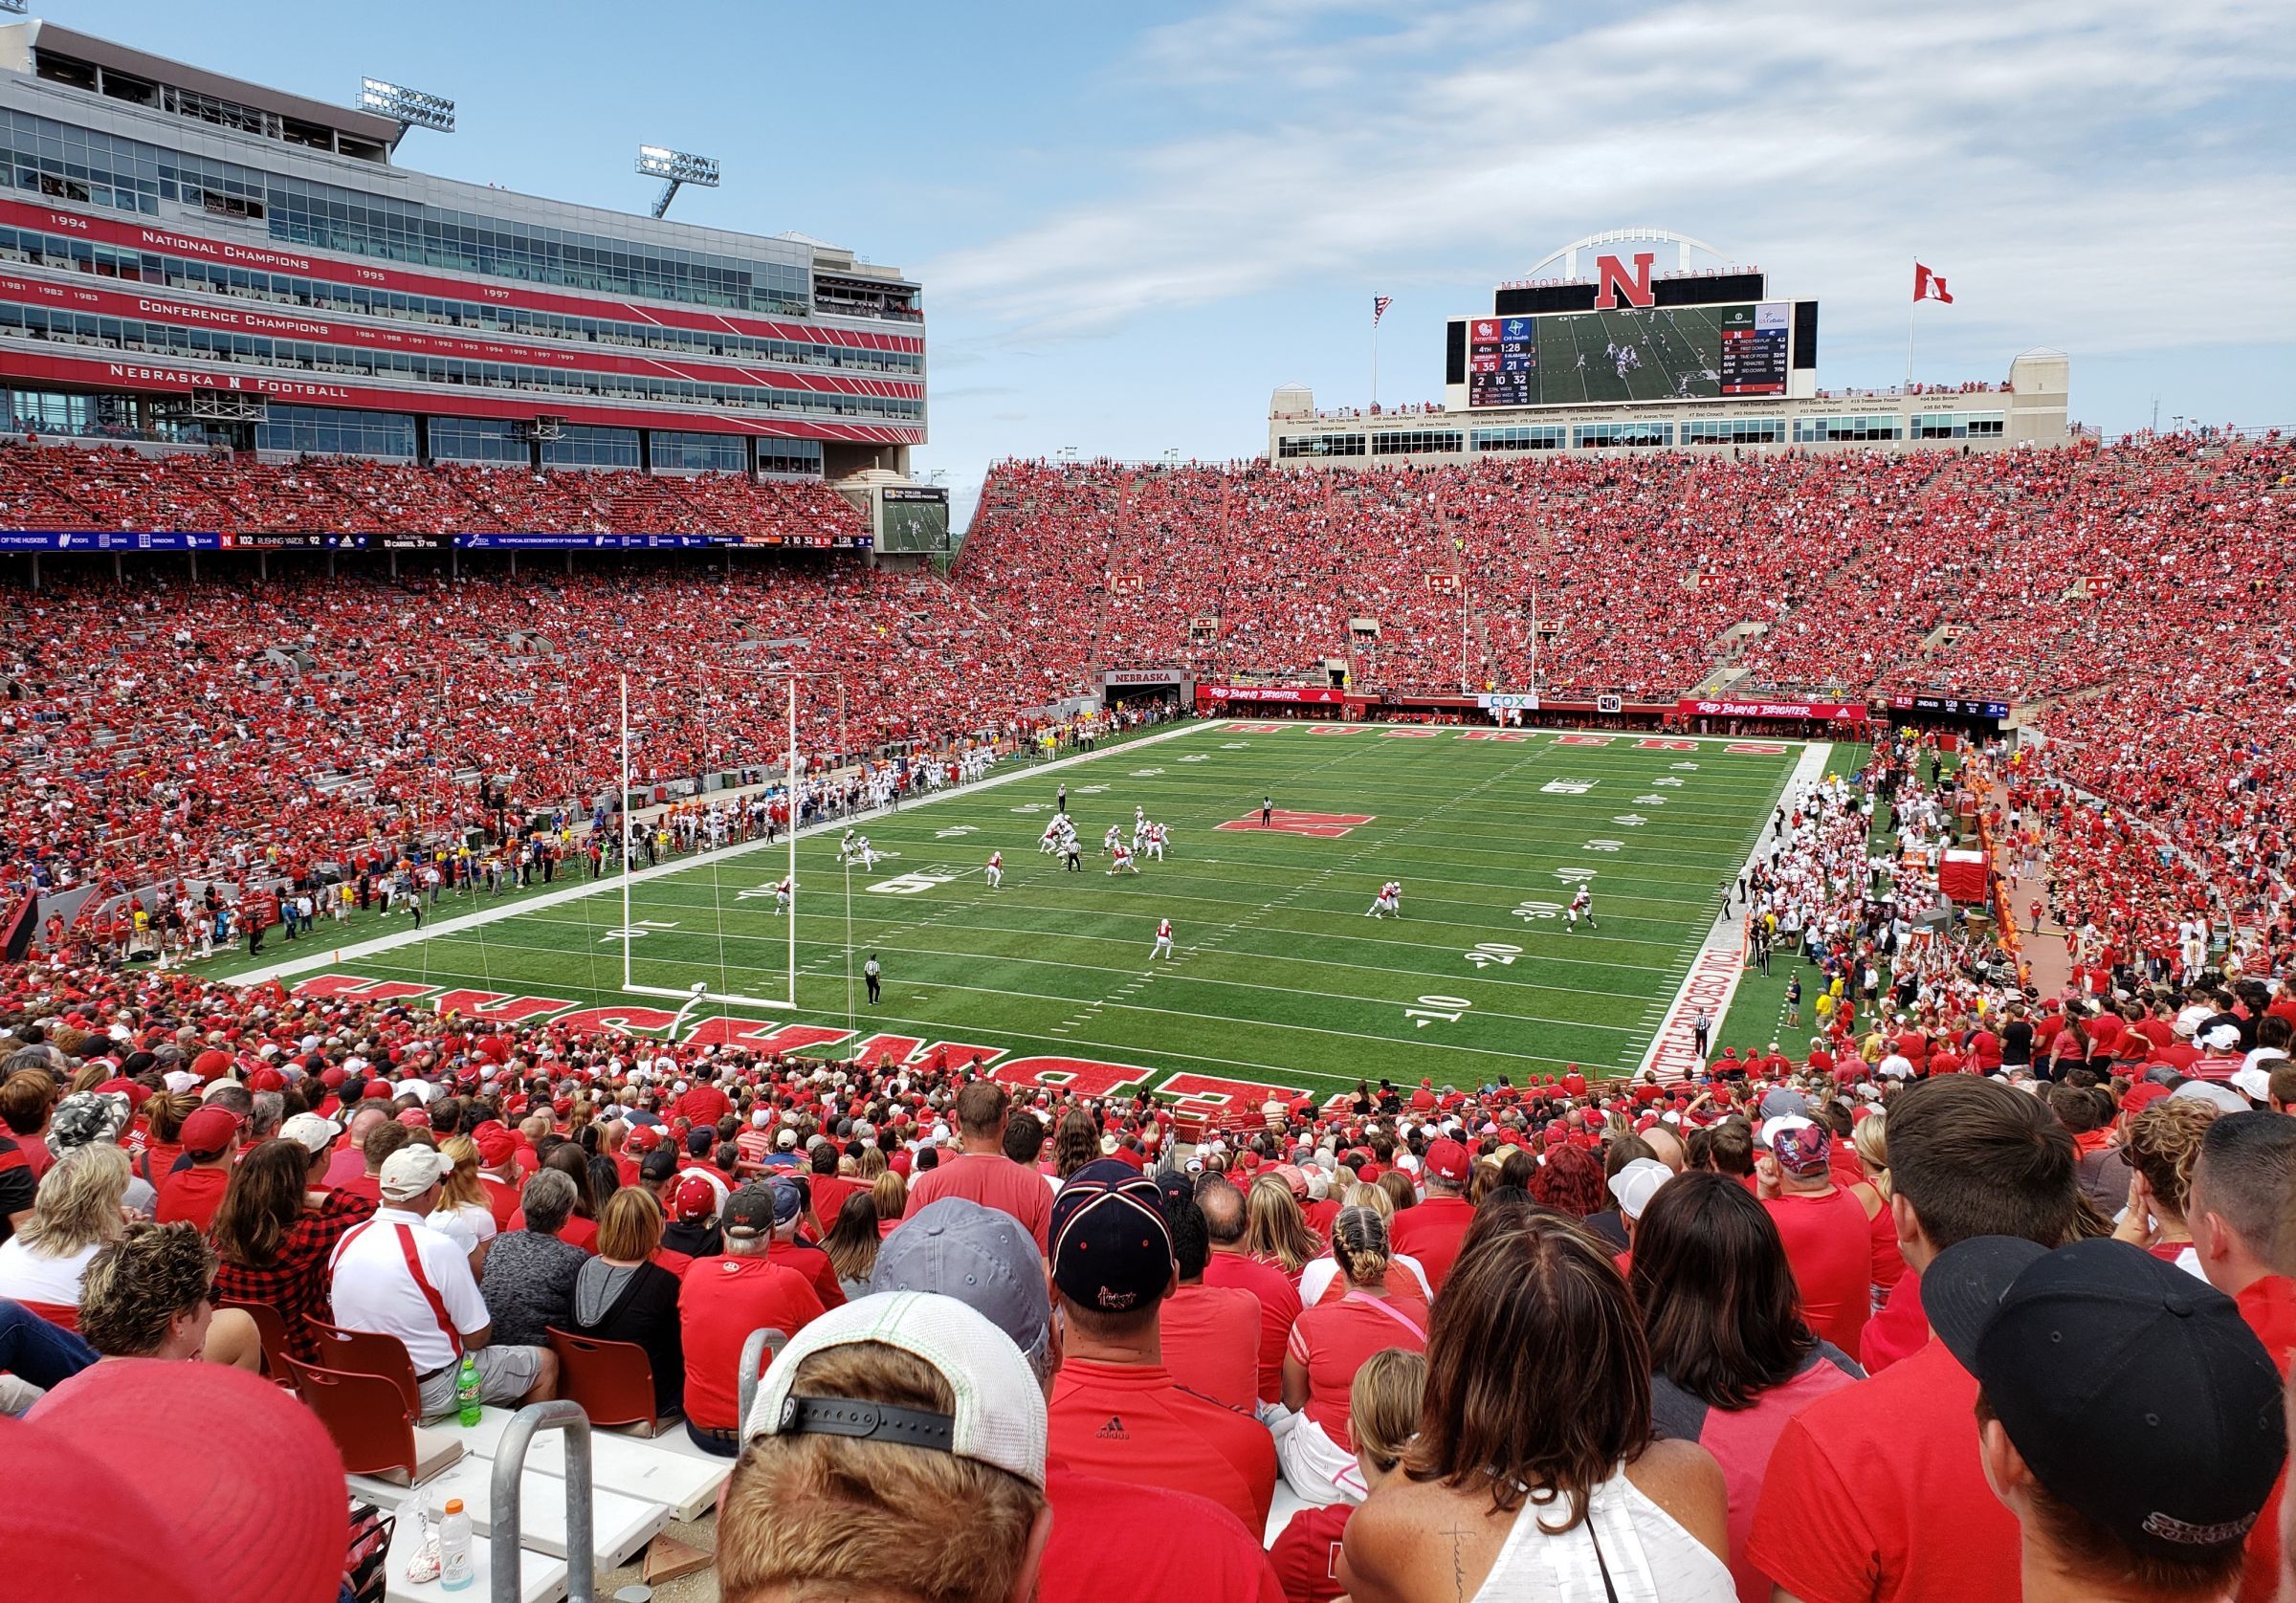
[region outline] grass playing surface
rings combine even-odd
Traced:
[[[1579,1065],[1612,1073],[1634,1067],[1783,787],[1799,745],[1589,736],[1227,722],[904,807],[862,825],[885,862],[850,874],[850,1023],[855,1030],[1120,1065],[1157,1087],[1182,1074],[1329,1091],[1367,1077],[1461,1086]],[[564,1005],[679,1005],[620,992],[625,942],[637,982],[770,998],[784,992],[787,923],[757,889],[782,877],[787,849],[778,845],[729,854],[631,887],[632,937],[622,932],[619,889],[458,931],[450,899],[426,938],[324,971],[551,999]],[[799,843],[797,1010],[773,1021],[848,1026],[848,882],[831,830]],[[1136,803],[1172,830],[1168,860],[1112,879],[1098,843],[1111,822],[1131,827]],[[1036,849],[1062,780],[1087,852],[1079,874]],[[1561,911],[1578,883],[1589,885],[1600,928],[1570,931]],[[1402,919],[1363,916],[1385,879],[1403,883]],[[859,966],[873,952],[885,971],[882,1005],[865,1004]],[[1174,924],[1178,960],[1149,960],[1159,918]],[[1263,795],[1302,828],[1258,828]],[[1004,888],[987,889],[980,867],[1001,848]],[[307,954],[271,944],[267,959]]]

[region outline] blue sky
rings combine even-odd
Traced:
[[[2247,425],[2296,423],[2296,37],[2285,6],[2219,0],[1792,5],[1743,0],[1586,7],[1516,0],[1249,0],[1184,9],[1042,4],[531,3],[333,5],[240,0],[221,11],[149,0],[80,0],[58,22],[233,75],[343,102],[365,72],[455,98],[459,132],[408,137],[408,165],[584,203],[642,209],[652,189],[629,170],[639,142],[718,156],[726,187],[681,194],[673,216],[760,232],[802,230],[919,275],[929,315],[932,438],[916,466],[943,470],[965,506],[990,460],[1058,451],[1226,460],[1264,451],[1269,391],[1298,381],[1329,406],[1366,399],[1371,296],[1397,297],[1381,331],[1380,396],[1390,403],[1438,395],[1444,319],[1487,307],[1490,288],[1581,234],[1644,222],[1681,231],[1769,270],[1774,292],[1821,299],[1821,383],[1886,385],[1903,378],[1911,259],[1947,274],[1957,303],[1922,309],[1917,377],[1998,379],[2018,350],[2049,344],[2071,354],[2074,417],[2116,432],[2177,415]]]

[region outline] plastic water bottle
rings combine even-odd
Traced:
[[[440,1586],[445,1590],[469,1589],[475,1578],[472,1551],[472,1523],[460,1499],[449,1499],[445,1504],[439,1534]]]
[[[475,1427],[482,1417],[482,1390],[478,1370],[473,1355],[467,1352],[461,1357],[455,1391],[458,1406],[458,1423],[465,1428]]]

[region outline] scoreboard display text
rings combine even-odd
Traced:
[[[1639,402],[1786,394],[1791,352],[1791,302],[1773,302],[1473,318],[1467,320],[1467,381],[1471,407]]]

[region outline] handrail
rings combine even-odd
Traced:
[[[769,1350],[776,1357],[789,1339],[786,1333],[776,1328],[762,1328],[752,1331],[745,1341],[740,1361],[737,1433],[746,1440],[749,1417],[761,1382],[762,1361]]]
[[[519,1410],[505,1428],[494,1460],[491,1492],[491,1603],[519,1603],[521,1589],[520,1489],[524,1460],[533,1436],[537,1430],[557,1429],[567,1432],[565,1473],[567,1603],[595,1603],[596,1592],[590,1424],[586,1414],[572,1401],[560,1399],[531,1404]]]

